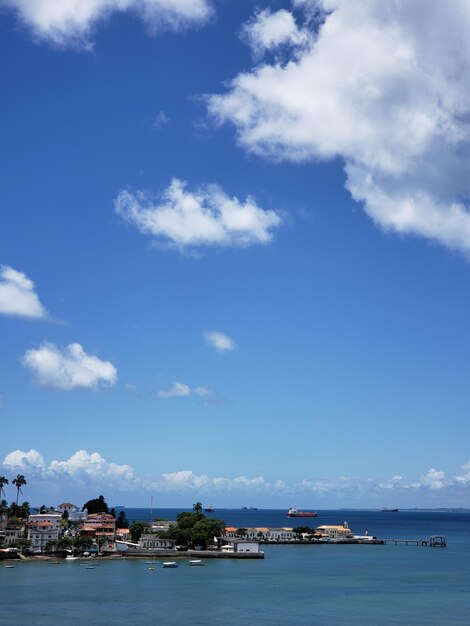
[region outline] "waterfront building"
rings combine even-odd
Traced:
[[[82,527],[81,525],[79,532],[81,536],[86,536],[94,538],[97,536],[105,536],[114,538],[116,527],[116,520],[112,515],[105,513],[89,514],[86,521],[86,522]]]
[[[61,529],[61,524],[62,514],[55,512],[48,512],[46,513],[41,513],[33,514],[29,515],[28,519],[28,523],[32,524],[36,524],[44,522],[50,522],[54,528]]]
[[[277,541],[288,541],[296,538],[296,534],[291,527],[274,528],[260,527],[254,527],[252,528],[246,528],[243,537],[250,540]],[[237,532],[239,529],[235,527],[225,527],[225,536],[235,538],[240,536]]]
[[[169,539],[162,539],[155,533],[143,533],[138,542],[139,548],[144,549],[173,549],[175,545],[175,540]]]
[[[260,545],[258,541],[254,541],[242,539],[222,537],[216,539],[221,552],[236,553],[260,553]]]
[[[52,521],[42,520],[38,520],[34,521],[28,521],[26,524],[28,534],[27,538],[31,541],[31,549],[35,552],[42,552],[45,550],[46,544],[52,541],[57,541],[59,537],[61,528],[59,523],[59,525],[54,524]]]
[[[335,540],[342,539],[346,539],[353,538],[353,535],[348,526],[346,522],[342,525],[324,525],[317,527],[316,532],[318,534],[323,538]]]
[[[20,524],[7,523],[5,528],[4,535],[4,546],[6,547],[11,544],[15,542],[23,536],[23,526]]]

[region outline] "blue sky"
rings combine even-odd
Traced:
[[[0,220],[0,460],[5,476],[26,475],[25,497],[34,504],[81,501],[103,492],[110,502],[131,505],[187,506],[197,499],[219,506],[467,506],[470,486],[468,286],[470,241],[468,96],[470,89],[468,7],[416,0],[379,5],[371,0],[302,0],[261,2],[217,0],[149,0],[145,13],[139,1],[92,0],[80,8],[71,2],[0,0],[0,164],[2,190]]]

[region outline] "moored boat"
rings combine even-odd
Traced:
[[[317,512],[300,511],[295,508],[297,507],[292,507],[288,510],[287,515],[289,517],[317,517]]]
[[[176,562],[172,561],[173,562],[163,562],[162,567],[163,568],[174,568],[178,567],[178,564]]]
[[[190,560],[189,563],[190,566],[203,566],[205,565],[202,560],[198,559],[199,560]]]

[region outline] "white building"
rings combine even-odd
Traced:
[[[173,549],[175,545],[175,541],[171,539],[162,539],[158,537],[156,533],[145,533],[141,535],[138,543],[139,547],[143,549]]]
[[[222,552],[235,553],[260,553],[259,545],[259,541],[252,541],[243,539],[229,538],[218,538],[219,545]]]
[[[82,511],[75,505],[71,503],[62,503],[56,507],[56,511],[57,511],[62,515],[66,510],[69,522],[82,522],[87,520],[88,512],[86,508]]]
[[[26,524],[28,531],[28,538],[31,542],[31,549],[35,552],[43,552],[46,546],[49,542],[58,540],[60,533],[60,525],[58,526],[50,521],[28,521]]]
[[[246,528],[243,537],[250,540],[261,541],[288,541],[296,538],[296,534],[291,527],[276,528],[258,527]],[[225,527],[225,536],[235,538],[240,536],[237,532],[239,529],[232,527]]]

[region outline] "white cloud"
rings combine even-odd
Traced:
[[[153,122],[153,126],[155,129],[159,129],[169,123],[170,119],[164,111],[159,111],[156,115]]]
[[[443,488],[446,484],[445,477],[446,477],[445,472],[436,470],[432,467],[421,479],[420,484],[428,487],[433,490],[439,490]]]
[[[138,14],[152,29],[179,30],[194,25],[199,25],[208,20],[212,13],[210,0],[0,0],[0,5],[14,9],[20,18],[33,32],[36,36],[61,46],[73,45],[85,46],[94,26],[116,12],[131,11]]]
[[[241,33],[242,37],[250,46],[257,55],[261,55],[264,51],[279,47],[284,44],[296,45],[305,44],[309,38],[309,34],[306,29],[300,30],[297,26],[293,15],[289,11],[282,9],[273,13],[268,8],[257,13],[254,18],[244,25]]]
[[[85,450],[76,451],[68,460],[54,460],[48,463],[38,451],[32,449],[28,452],[20,450],[11,451],[3,460],[2,466],[12,472],[20,471],[28,473],[27,480],[30,476],[34,479],[41,479],[49,481],[68,481],[85,482],[91,486],[96,484],[105,485],[114,485],[119,482],[119,488],[125,490],[135,487],[136,476],[132,467],[126,464],[109,463],[99,452],[89,453]]]
[[[204,338],[207,344],[213,347],[220,352],[231,351],[236,349],[236,342],[224,333],[217,331],[204,331]]]
[[[179,397],[183,397],[191,395],[191,390],[189,386],[183,383],[175,381],[172,385],[168,390],[158,390],[158,396],[162,398]]]
[[[174,381],[169,389],[163,390],[159,390],[157,393],[158,397],[162,398],[183,397],[194,395],[204,398],[205,401],[210,403],[210,401],[216,398],[212,390],[205,386],[199,386],[192,388],[186,384],[176,381]]]
[[[208,98],[208,110],[219,122],[230,122],[235,125],[240,143],[250,151],[266,157],[297,162],[343,158],[347,177],[346,186],[376,224],[386,230],[423,236],[470,255],[470,218],[468,199],[470,195],[470,119],[468,102],[470,94],[470,4],[463,0],[457,0],[449,5],[438,0],[415,0],[378,3],[374,0],[323,0],[304,2],[296,1],[295,7],[323,8],[323,15],[313,23],[307,16],[301,29],[310,28],[311,36],[301,50],[296,49],[287,63],[266,63],[238,76],[232,81],[228,92]]]
[[[30,471],[28,470],[36,471],[38,470],[43,471],[46,467],[45,461],[42,455],[34,449],[32,449],[27,452],[20,450],[13,451],[6,455],[3,461],[2,465],[11,471]]]
[[[30,501],[35,500],[39,491],[45,494],[62,494],[62,497],[72,497],[70,492],[79,491],[83,496],[95,492],[111,491],[117,499],[119,493],[134,493],[136,489],[141,493],[182,494],[191,497],[195,493],[206,494],[222,499],[227,495],[234,498],[258,494],[261,501],[275,497],[294,502],[291,498],[306,502],[313,493],[316,504],[334,502],[336,506],[352,506],[356,503],[361,506],[383,506],[386,500],[402,507],[406,501],[409,506],[457,506],[468,499],[470,483],[470,462],[462,465],[465,476],[447,477],[445,472],[432,468],[415,481],[408,482],[402,477],[397,475],[387,481],[350,477],[312,478],[289,484],[284,480],[269,480],[263,476],[250,476],[242,475],[231,477],[196,473],[189,469],[166,472],[159,475],[139,475],[133,467],[127,464],[110,462],[99,453],[79,450],[64,460],[55,459],[49,462],[36,450],[32,449],[28,451],[14,450],[7,454],[0,465],[1,472],[22,473],[27,477]]]
[[[116,382],[117,374],[115,367],[110,362],[101,360],[97,357],[88,355],[78,343],[71,344],[62,350],[51,343],[44,343],[40,348],[28,350],[22,358],[23,365],[31,369],[35,373],[38,383],[42,386],[68,390],[80,387],[96,389],[103,386],[111,386]]]
[[[0,313],[8,315],[13,315],[31,318],[45,318],[48,314],[40,301],[35,291],[35,285],[25,274],[8,266],[0,266]]]
[[[255,244],[268,243],[272,237],[272,230],[280,225],[281,219],[275,212],[261,209],[252,198],[248,197],[244,204],[236,198],[230,198],[220,187],[213,185],[190,192],[186,190],[186,183],[174,178],[169,186],[158,198],[152,198],[142,192],[121,191],[115,201],[115,211],[126,220],[136,226],[142,233],[153,236],[159,241],[168,243],[178,248],[207,246],[247,246]]]

